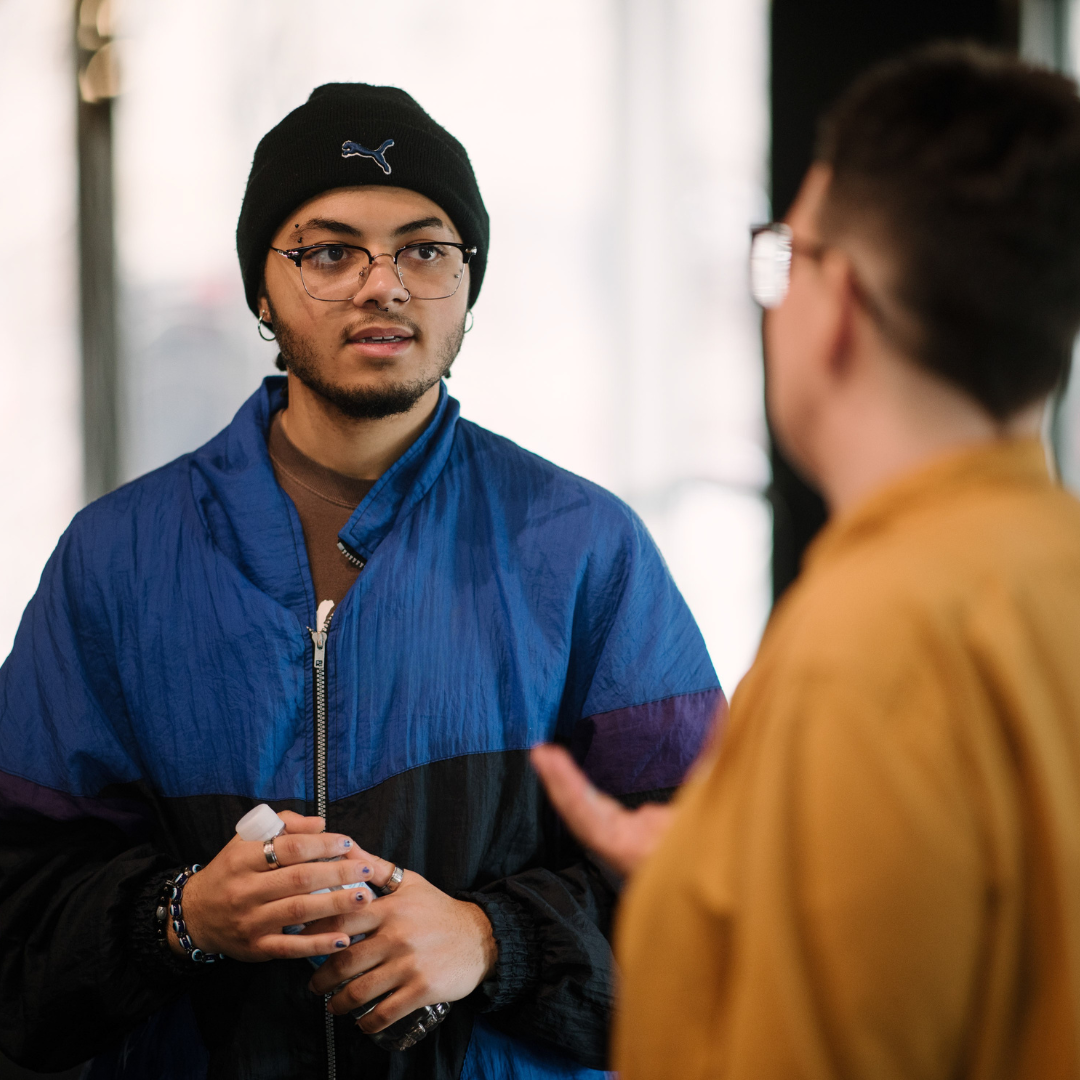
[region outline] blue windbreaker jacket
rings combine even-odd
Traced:
[[[700,634],[642,522],[613,495],[466,421],[443,387],[436,414],[420,438],[375,484],[339,536],[366,565],[335,613],[326,644],[328,703],[325,762],[316,761],[312,638],[316,606],[298,514],[275,479],[265,444],[270,418],[285,403],[285,381],[270,377],[225,430],[201,448],[99,500],[77,515],[48,563],[0,678],[0,1049],[17,1061],[52,1071],[97,1055],[92,1076],[326,1077],[329,1063],[322,1002],[305,989],[311,970],[303,961],[197,966],[161,952],[154,937],[156,898],[167,875],[186,863],[209,861],[255,802],[313,813],[318,767],[326,766],[329,827],[485,909],[500,947],[495,973],[412,1051],[389,1054],[341,1018],[331,1035],[338,1074],[371,1077],[585,1077],[604,1064],[613,986],[609,934],[617,883],[577,847],[553,815],[527,762],[528,747],[543,739],[567,743],[600,786],[632,803],[667,792],[683,778],[723,700]]]

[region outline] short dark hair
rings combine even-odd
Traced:
[[[975,45],[935,45],[881,65],[860,78],[835,105],[822,123],[817,155],[833,172],[821,219],[825,235],[866,225],[884,240],[894,261],[895,299],[904,306],[918,328],[913,358],[973,396],[995,417],[1002,420],[1052,391],[1066,380],[1080,319],[1080,99],[1072,79]]]

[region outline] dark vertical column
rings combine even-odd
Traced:
[[[103,19],[109,8],[99,0],[80,0],[76,7],[76,54],[78,59],[77,154],[78,159],[79,247],[84,455],[84,494],[87,502],[115,488],[119,478],[117,292],[115,266],[112,113],[112,99],[117,89],[115,62],[108,28]]]
[[[1071,0],[1024,0],[1021,10],[1019,39],[1021,55],[1027,60],[1065,72],[1070,72],[1071,62],[1069,45]],[[1071,486],[1075,486],[1077,480],[1075,455],[1070,453],[1069,446],[1072,441],[1072,431],[1077,421],[1075,414],[1075,373],[1077,364],[1074,358],[1073,369],[1065,383],[1053,395],[1050,413],[1049,442],[1059,474]]]
[[[864,0],[774,0],[771,17],[771,191],[774,217],[783,217],[792,203],[811,158],[818,119],[854,77],[878,61],[925,42],[940,39],[976,40],[1016,49],[1019,17],[1016,0],[906,0],[902,3],[868,3]],[[819,496],[799,476],[773,443],[772,454],[773,478],[769,493],[774,513],[773,589],[776,600],[796,577],[804,549],[825,521],[825,508]]]

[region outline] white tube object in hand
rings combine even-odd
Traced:
[[[267,804],[263,803],[256,806],[242,817],[236,824],[236,832],[242,840],[264,842],[274,838],[284,832],[286,827],[284,820]]]

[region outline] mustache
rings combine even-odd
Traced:
[[[410,319],[401,315],[380,313],[379,315],[353,322],[342,330],[342,344],[346,343],[356,334],[372,326],[383,326],[390,325],[408,330],[416,338],[421,337],[421,330],[417,323]]]

